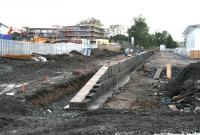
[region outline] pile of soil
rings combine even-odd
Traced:
[[[47,60],[48,61],[67,61],[70,57],[71,56],[67,54],[57,55],[59,54],[55,55],[43,55]]]
[[[199,80],[200,80],[200,63],[193,63],[191,64],[183,69],[183,70],[178,73],[177,77],[176,77],[169,82],[166,86],[165,88],[167,92],[168,90],[169,92],[168,94],[171,98],[171,96],[175,96],[179,94],[183,93],[183,89],[187,88],[189,85],[189,87],[194,86],[195,82]]]
[[[164,88],[166,92],[167,96],[171,98],[173,103],[176,104],[177,108],[179,109],[183,109],[186,107],[188,107],[193,110],[194,109],[197,107],[200,107],[200,68],[200,63],[193,63],[186,67],[178,74],[176,78],[170,81],[166,85]]]
[[[44,57],[48,60],[46,61],[55,61],[70,62],[73,60],[74,61],[83,61],[89,59],[97,59],[95,58],[99,59],[107,57],[115,56],[120,55],[123,53],[121,52],[115,52],[104,49],[103,50],[97,49],[92,49],[91,53],[91,57],[86,57],[81,53],[75,50],[73,50],[68,54],[62,54],[52,55],[48,54],[50,55],[35,54],[35,55],[39,55]],[[2,61],[2,62],[6,62],[4,61],[6,60]]]
[[[92,57],[99,58],[107,57],[114,56],[122,54],[122,52],[118,52],[110,51],[105,49],[101,50],[97,49],[92,49],[91,54]]]
[[[71,54],[73,56],[78,56],[80,57],[85,56],[83,54],[75,50],[73,50],[68,54]]]

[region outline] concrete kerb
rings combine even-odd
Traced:
[[[98,71],[89,81],[77,94],[70,102],[70,108],[75,109],[83,109],[87,108],[87,105],[93,101],[103,93],[106,91],[107,91],[114,86],[119,82],[128,74],[134,69],[141,64],[145,62],[146,59],[150,57],[153,53],[153,51],[150,51],[148,52],[135,57],[131,57],[131,58],[127,60],[123,60],[116,64],[110,65],[110,66],[105,68],[101,71]],[[98,86],[98,91],[95,87],[96,84],[97,86],[97,82],[100,86],[99,88]],[[82,89],[83,91],[85,86],[86,88],[85,90],[88,92],[81,92]],[[79,94],[80,97],[82,94],[82,97],[81,97],[75,98],[77,95]],[[87,96],[91,97],[89,98],[91,99],[86,99]],[[73,100],[74,98],[77,100]]]

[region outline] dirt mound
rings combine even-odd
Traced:
[[[103,50],[97,49],[92,49],[91,53],[91,57],[86,57],[81,53],[75,50],[73,50],[68,54],[62,54],[52,55],[48,54],[50,55],[45,55],[37,54],[35,55],[39,55],[44,57],[48,60],[46,61],[57,61],[66,62],[79,61],[83,61],[87,59],[94,59],[98,58],[96,59],[100,58],[100,59],[102,58],[114,56],[122,54],[122,52],[115,52],[104,49]]]
[[[57,55],[59,54],[55,55],[42,55],[46,58],[47,58],[48,61],[54,61],[52,60],[56,61],[59,61],[64,60],[64,61],[69,59],[70,57],[71,56],[67,54]]]
[[[172,80],[167,84],[165,88],[168,93],[169,96],[174,96],[179,94],[182,93],[183,89],[187,88],[188,86],[191,87],[189,86],[194,86],[195,82],[199,80],[200,80],[200,63],[193,63],[186,67],[180,72],[178,74],[176,78]]]
[[[115,52],[104,49],[103,50],[97,49],[93,49],[91,52],[91,56],[94,57],[98,58],[107,57],[114,56],[122,54],[122,52]]]
[[[49,55],[51,54],[47,55],[40,55],[46,58],[48,62],[49,61],[59,61],[57,62],[61,61],[64,62],[62,61],[67,62],[65,61],[72,62],[73,60],[77,61],[75,60],[79,60],[79,57],[81,61],[84,57],[83,58],[84,55],[77,51],[74,50],[72,51],[68,54],[63,54]]]
[[[200,69],[200,63],[193,63],[195,64],[191,64],[183,69],[177,76],[176,78],[172,80],[168,83],[166,85],[164,88],[164,91],[166,91],[166,95],[169,97],[170,97],[172,103],[176,105],[176,109],[177,107],[180,111],[182,109],[188,111],[194,110],[196,111],[200,111]]]
[[[85,56],[79,52],[75,50],[73,50],[68,54],[71,54],[73,56]]]

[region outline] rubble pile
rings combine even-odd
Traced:
[[[162,102],[168,104],[169,104],[169,108],[174,108],[171,110],[178,110],[186,112],[196,111],[200,111],[200,70],[200,63],[193,63],[195,64],[191,64],[182,70],[177,76],[177,77],[167,83],[163,89],[164,89],[166,93],[165,96],[169,98],[170,100],[170,102],[166,103],[164,99]]]

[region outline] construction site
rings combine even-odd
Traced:
[[[126,25],[128,20],[123,19],[134,10],[133,14],[139,13],[140,9],[136,9],[141,6],[143,10],[148,9],[146,12],[150,12],[153,8],[147,2],[143,3],[139,6],[135,3],[121,1],[119,3],[113,0],[110,4],[106,1],[91,2],[58,1],[44,2],[37,0],[29,3],[21,1],[10,5],[5,0],[11,11],[14,4],[17,8],[15,15],[18,14],[24,17],[12,17],[7,13],[1,21],[15,25],[15,24],[27,26],[17,28],[6,25],[0,22],[0,135],[180,135],[200,135],[200,39],[200,24],[187,25],[181,36],[179,31],[181,29],[179,19],[169,18],[170,22],[166,25],[163,24],[166,20],[160,23],[161,17],[167,18],[164,13],[160,18],[157,12],[162,12],[167,11],[162,1],[159,6],[154,4],[156,11],[151,14],[147,15],[153,30],[146,24],[146,19],[140,15],[132,20],[131,25],[125,27],[120,24],[110,24],[106,26],[99,20],[92,17],[75,23],[81,16],[91,15],[102,16],[109,24],[118,21]],[[179,34],[183,40],[174,40],[172,37],[175,32]],[[166,8],[172,7],[177,10],[178,5],[170,4]],[[163,28],[165,29],[169,28],[169,32],[174,32],[172,36],[167,30],[157,31]],[[51,23],[63,24],[49,27]],[[184,7],[181,12],[185,11],[186,7]],[[27,16],[23,11],[28,11]],[[174,30],[174,24],[178,26]],[[148,4],[148,8],[143,6]],[[172,16],[171,11],[168,16]],[[97,9],[101,6],[101,10]]]
[[[41,62],[30,60],[19,60],[3,58],[0,59],[0,114],[0,134],[15,134],[19,135],[26,134],[107,134],[121,135],[128,134],[150,134],[173,133],[181,134],[182,133],[194,133],[199,132],[200,91],[199,87],[200,73],[198,60],[190,59],[179,55],[168,49],[160,51],[159,49],[149,50],[127,57],[120,52],[113,52],[106,50],[99,50],[98,48],[91,51],[91,56],[85,56],[75,50],[68,54],[56,55],[44,55],[48,62]]]

